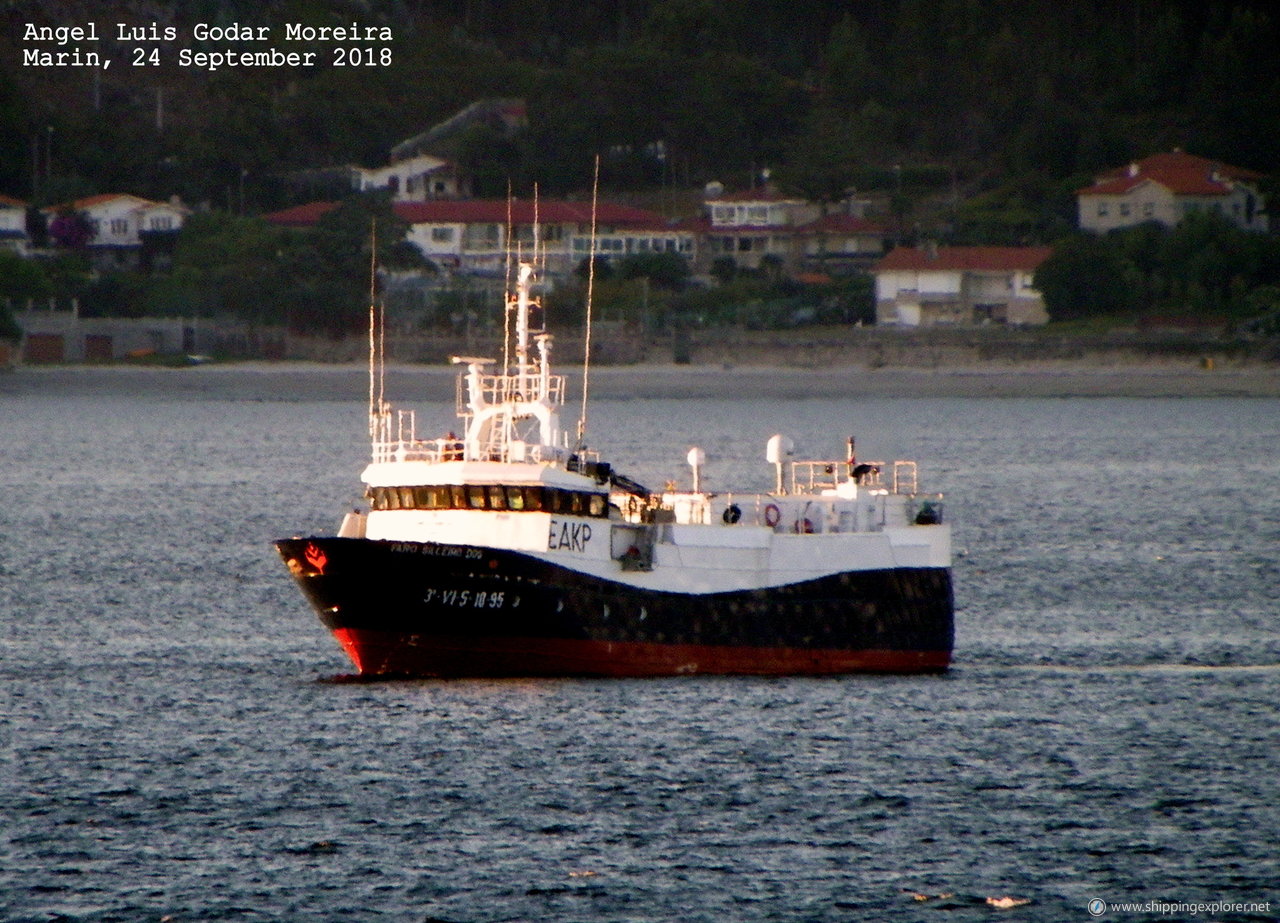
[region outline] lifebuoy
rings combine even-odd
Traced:
[[[775,504],[771,503],[765,507],[764,514],[764,520],[766,525],[771,528],[775,527],[780,520],[781,513],[779,507]]]

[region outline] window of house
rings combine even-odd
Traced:
[[[110,233],[117,235],[122,235],[128,233],[128,220],[123,218],[117,218],[110,221]]]
[[[1130,215],[1131,208],[1129,202],[1122,202],[1119,207],[1119,212],[1122,217],[1126,217]]]
[[[454,229],[450,227],[437,227],[432,227],[431,234],[431,241],[437,243],[451,243],[454,239]]]
[[[1099,217],[1105,217],[1109,215],[1109,202],[1102,201],[1097,204],[1097,213]]]

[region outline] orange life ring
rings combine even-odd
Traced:
[[[764,521],[767,526],[771,528],[775,527],[780,520],[781,514],[779,507],[771,503],[765,507],[764,514]]]

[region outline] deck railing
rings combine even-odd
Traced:
[[[480,376],[481,396],[486,404],[534,402],[542,399],[543,378],[539,372],[530,372],[525,374],[497,374]],[[545,397],[552,406],[563,404],[565,391],[565,375],[548,375],[547,380],[547,392]],[[468,416],[470,412],[467,376],[458,376],[456,387],[456,405],[459,415]]]

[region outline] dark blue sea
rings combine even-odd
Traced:
[[[1273,399],[871,399],[605,400],[592,404],[589,433],[608,459],[643,482],[688,481],[687,449],[705,448],[704,486],[768,488],[767,437],[786,432],[806,455],[842,457],[844,437],[856,434],[861,459],[916,458],[925,489],[943,491],[956,545],[957,643],[954,669],[944,677],[340,683],[350,664],[307,607],[270,545],[273,538],[332,529],[356,502],[367,449],[363,398],[314,400],[306,389],[254,395],[213,374],[201,388],[169,389],[181,371],[141,373],[104,393],[19,371],[0,380],[0,921],[503,921],[1274,920],[1280,913],[1280,402]],[[452,402],[420,404],[422,430],[451,427]]]

